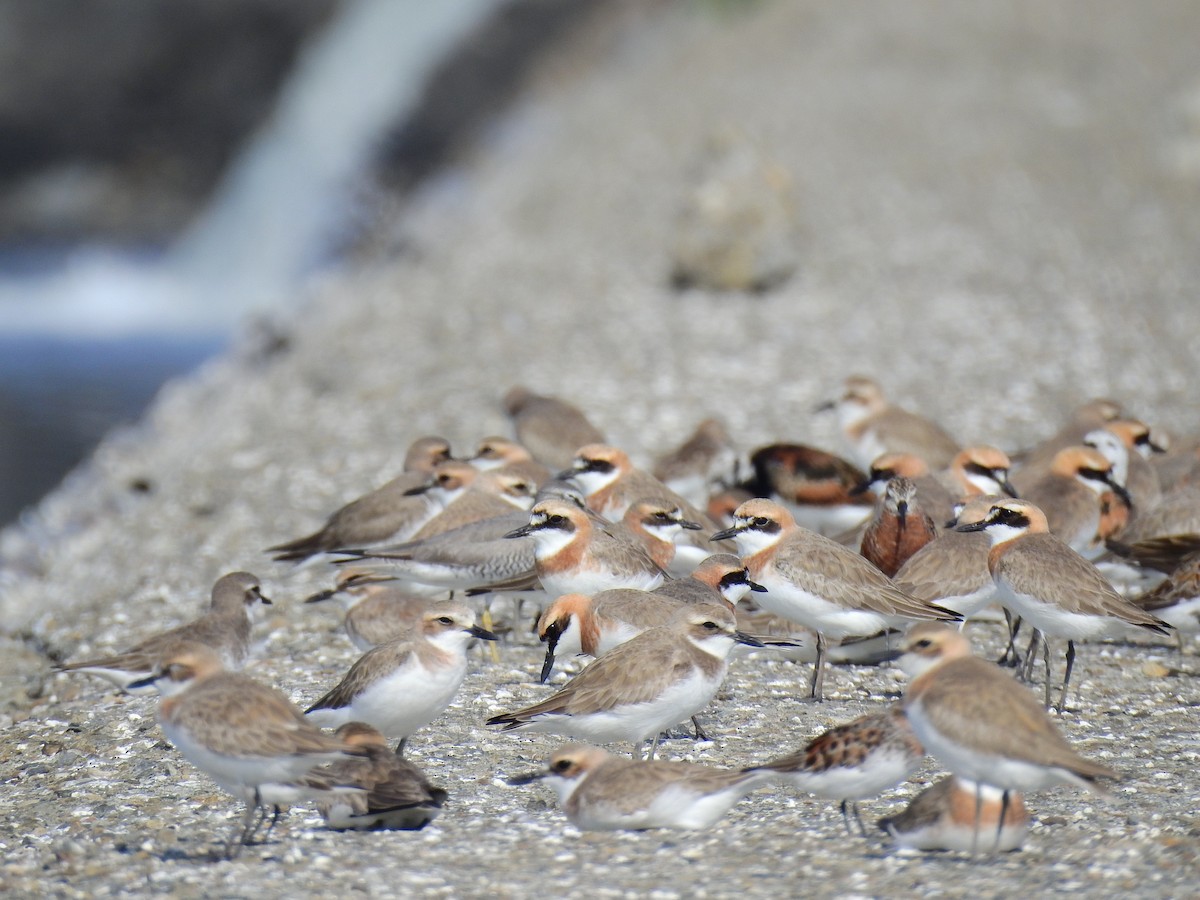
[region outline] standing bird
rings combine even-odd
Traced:
[[[639,742],[654,737],[647,756],[654,757],[661,731],[696,714],[712,700],[727,674],[729,653],[737,642],[761,647],[761,643],[736,631],[733,613],[719,603],[687,605],[666,625],[646,630],[589,665],[550,698],[514,712],[488,718],[487,725],[503,725],[505,731],[519,730],[554,733],[601,742],[624,741]]]
[[[901,702],[914,732],[927,751],[957,777],[1003,791],[999,824],[1005,823],[1012,792],[1031,792],[1064,783],[1103,793],[1097,782],[1101,779],[1120,779],[1119,773],[1076,754],[1029,691],[994,664],[972,656],[966,638],[957,631],[933,624],[921,624],[910,630],[901,649],[900,666],[912,679]],[[983,790],[976,793],[974,850],[982,818]]]
[[[1159,634],[1168,635],[1170,626],[1121,597],[1091,564],[1049,531],[1045,515],[1031,502],[1024,500],[1006,500],[993,504],[983,520],[958,526],[959,532],[985,532],[992,541],[988,566],[997,587],[997,599],[1013,613],[1031,624],[1044,637],[1067,638],[1066,668],[1057,710],[1063,711],[1075,655],[1075,641],[1124,634],[1134,625]],[[1049,705],[1050,679],[1047,650],[1046,696]],[[1032,669],[1032,647],[1026,667]]]
[[[691,436],[680,446],[657,460],[652,471],[653,476],[698,508],[706,507],[711,494],[738,483],[741,460],[725,426],[718,419],[708,418],[699,423]]]
[[[56,666],[56,671],[81,673],[100,677],[128,692],[136,692],[131,683],[143,680],[152,673],[166,651],[186,641],[204,644],[214,650],[225,669],[240,669],[250,655],[252,618],[251,614],[259,605],[272,603],[261,592],[259,578],[247,572],[234,572],[221,577],[213,586],[209,611],[194,621],[148,638],[119,655],[75,662]]]
[[[558,398],[537,394],[521,386],[515,386],[508,391],[503,400],[504,409],[512,419],[517,439],[532,454],[533,458],[557,470],[569,464],[577,449],[586,444],[604,442],[604,436],[577,407]]]
[[[817,633],[817,658],[810,696],[822,700],[827,641],[853,636],[867,636],[913,620],[933,619],[956,622],[961,618],[954,612],[918,600],[902,592],[882,572],[858,554],[832,540],[797,526],[791,514],[777,503],[755,498],[737,508],[734,527],[714,535],[712,539],[734,538],[751,579],[768,590],[757,598],[763,609],[812,629]]]
[[[866,466],[881,454],[891,452],[911,453],[920,457],[934,470],[948,467],[959,450],[959,445],[945,430],[929,419],[888,403],[881,387],[872,379],[858,375],[846,378],[842,397],[818,406],[818,411],[829,409],[835,410],[845,438],[858,465]]]
[[[1125,488],[1113,478],[1111,462],[1095,448],[1080,445],[1064,448],[1055,456],[1049,473],[1027,488],[1022,495],[1024,499],[1037,506],[1045,516],[1050,532],[1060,538],[1078,553],[1092,560],[1103,554],[1106,548],[1100,532],[1102,513],[1101,497],[1107,492],[1113,492],[1128,506],[1132,506],[1131,499]]]
[[[872,797],[902,782],[915,772],[925,758],[925,752],[898,704],[879,712],[870,713],[848,723],[834,727],[812,740],[801,751],[744,771],[769,773],[788,781],[800,789],[826,798],[838,800],[846,829],[850,832],[850,811],[863,835],[867,835],[857,809],[857,801]]]
[[[276,560],[300,562],[319,554],[339,549],[406,540],[439,509],[431,498],[410,493],[425,483],[437,465],[450,459],[450,446],[444,439],[437,437],[423,437],[414,442],[407,451],[402,475],[336,510],[318,531],[304,537],[268,548]]]
[[[915,483],[901,476],[888,480],[884,494],[863,534],[860,551],[863,557],[872,563],[890,578],[896,573],[907,560],[937,537],[938,532],[933,520],[921,507],[917,497]]]
[[[534,460],[529,450],[516,441],[503,437],[493,436],[482,439],[477,446],[475,453],[467,462],[482,471],[493,471],[498,470],[508,475],[518,476],[532,484],[536,490],[551,479],[552,474],[549,468]]]
[[[985,534],[950,529],[940,534],[936,540],[926,545],[906,561],[895,574],[893,580],[900,589],[925,602],[932,603],[958,613],[968,619],[980,613],[995,598],[996,588],[988,564],[991,541]],[[1003,498],[985,494],[965,504],[956,519],[957,524],[968,524],[980,521],[986,517],[993,503]]]
[[[336,587],[308,597],[304,603],[310,604],[338,598],[345,610],[343,626],[351,642],[362,652],[408,633],[420,620],[431,604],[429,598],[410,593],[397,585],[393,579],[367,571],[347,568],[339,572]]]
[[[667,576],[641,546],[614,536],[575,504],[565,500],[549,499],[535,505],[526,524],[508,533],[507,539],[530,537],[534,543],[535,568],[538,580],[552,599],[566,593],[590,594],[611,588],[626,587],[650,590],[660,585]]]
[[[579,486],[588,508],[613,521],[621,519],[632,504],[640,500],[652,500],[679,507],[686,519],[700,524],[703,528],[676,535],[677,554],[688,559],[692,567],[713,551],[708,537],[718,526],[708,516],[647,472],[634,466],[625,451],[609,445],[595,444],[580,447],[570,468],[559,474],[558,478],[567,479]]]
[[[495,641],[496,635],[475,625],[473,612],[463,604],[451,601],[430,605],[418,626],[409,634],[373,648],[357,660],[338,684],[312,704],[304,713],[309,721],[321,727],[335,728],[352,721],[365,722],[375,727],[389,739],[399,740],[398,752],[402,751],[407,739],[442,713],[457,693],[467,673],[466,647],[472,638]]]
[[[351,757],[363,757],[367,753],[317,729],[281,693],[246,676],[223,671],[218,655],[204,644],[186,643],[178,645],[161,660],[155,671],[133,687],[156,687],[163,696],[157,717],[168,740],[188,760],[211,777],[224,790],[247,803],[246,814],[226,846],[225,857],[231,858],[254,837],[266,816],[267,807],[284,804],[330,797],[330,791],[358,791],[323,779],[304,781],[315,767]]]

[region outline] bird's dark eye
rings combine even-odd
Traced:
[[[528,484],[523,482],[517,482],[512,485],[513,490],[520,492],[528,492],[530,488]]]
[[[437,618],[437,622],[444,625],[453,625],[454,621],[451,617],[447,616],[442,616]]]
[[[753,519],[753,524],[758,527],[767,527],[770,521],[767,517],[757,517]]]
[[[556,514],[549,517],[548,522],[552,525],[562,525],[566,520],[564,516]]]
[[[552,766],[552,770],[558,772],[565,772],[571,768],[572,764],[570,760],[566,759],[556,761]]]
[[[932,646],[932,642],[928,639],[922,639],[917,642],[913,645],[917,649],[924,649]]]
[[[711,621],[707,621],[703,623],[702,627],[710,631],[714,631],[719,630],[719,626],[715,623]]]

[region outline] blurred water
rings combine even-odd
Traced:
[[[81,461],[112,426],[134,421],[167,378],[190,369],[222,348],[225,339],[219,335],[141,335],[107,338],[78,338],[50,335],[0,336],[0,521],[8,521],[55,486],[65,473]]]
[[[328,248],[342,236],[352,181],[367,167],[384,133],[417,106],[429,71],[498,4],[498,0],[350,0],[301,56],[269,119],[234,161],[208,205],[181,236],[166,248],[152,251],[85,243],[73,248],[0,250],[0,525],[55,485],[111,426],[135,419],[165,379],[187,371],[222,347],[233,327],[252,314],[281,309],[298,295],[304,278],[329,260]]]

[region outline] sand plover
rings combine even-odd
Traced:
[[[1166,636],[1170,626],[1142,610],[1118,594],[1093,565],[1049,532],[1045,515],[1031,501],[1010,499],[994,503],[981,521],[957,526],[961,532],[984,531],[993,542],[989,555],[989,569],[997,587],[997,599],[1014,614],[1027,621],[1045,637],[1067,638],[1066,668],[1058,708],[1063,711],[1075,655],[1075,641],[1125,633],[1132,625]],[[1047,670],[1046,689],[1049,703],[1050,676]],[[1027,665],[1032,668],[1032,651]]]
[[[602,742],[628,741],[639,742],[654,737],[648,754],[653,758],[661,731],[694,715],[711,701],[725,678],[730,650],[739,642],[757,646],[760,642],[736,631],[734,616],[722,603],[694,604],[681,609],[668,625],[649,629],[610,651],[583,670],[554,695],[529,707],[488,718],[486,725],[503,725],[505,731],[520,730],[561,734]]]
[[[332,599],[340,600],[345,609],[343,626],[348,637],[359,650],[366,651],[408,633],[420,621],[430,604],[429,598],[412,594],[397,585],[394,579],[377,573],[352,569],[343,569],[339,574],[336,587],[311,596],[304,601],[309,604]]]
[[[1128,492],[1112,477],[1112,463],[1096,449],[1080,445],[1063,449],[1055,456],[1049,473],[1023,491],[1022,497],[1037,506],[1045,517],[1050,531],[1087,558],[1094,559],[1104,553],[1105,547],[1100,537],[1101,509],[1100,497],[1107,491],[1115,492],[1126,504],[1132,504]]]
[[[213,585],[209,611],[197,620],[148,638],[120,654],[64,664],[55,667],[57,671],[96,675],[124,690],[131,690],[131,683],[143,680],[154,671],[165,651],[185,641],[202,643],[214,649],[225,668],[240,669],[250,654],[251,612],[261,604],[272,603],[261,592],[259,578],[247,572],[233,572],[222,577]],[[147,684],[142,690],[150,691]]]
[[[822,698],[826,640],[869,635],[908,621],[930,619],[957,621],[960,617],[956,613],[916,599],[901,591],[882,573],[860,555],[827,538],[797,526],[789,511],[769,500],[754,499],[738,508],[733,527],[712,537],[735,539],[751,579],[768,589],[757,598],[761,608],[813,629],[817,634],[817,658],[810,696]]]
[[[892,578],[900,589],[921,600],[955,611],[966,619],[978,614],[994,599],[996,587],[987,563],[992,542],[986,535],[976,532],[961,532],[950,529],[941,533],[936,540],[923,547],[905,562]],[[986,517],[993,503],[1004,498],[994,495],[983,495],[964,503],[955,520],[955,524],[968,524],[980,521]]]
[[[936,624],[922,623],[908,632],[901,649],[900,666],[912,679],[901,702],[913,729],[926,751],[959,778],[998,789],[1011,798],[1011,792],[1031,792],[1066,783],[1104,794],[1097,782],[1101,779],[1120,779],[1118,772],[1079,756],[1068,744],[1031,692],[994,664],[972,656],[966,637],[956,631]],[[977,796],[975,822],[981,822],[982,792]]]
[[[516,510],[509,513],[466,525],[427,539],[360,551],[344,551],[348,556],[343,562],[357,566],[377,559],[390,577],[407,585],[416,592],[431,594],[501,583],[522,582],[536,588],[535,551],[533,540],[509,540],[506,536],[529,522],[529,513]]]
[[[218,656],[204,644],[186,643],[176,646],[138,686],[154,686],[162,695],[158,717],[165,736],[182,755],[215,780],[222,789],[247,803],[247,813],[226,846],[226,857],[230,857],[251,840],[265,818],[268,807],[289,804],[299,800],[329,797],[329,791],[358,791],[352,786],[338,786],[328,779],[303,780],[315,767],[349,757],[364,756],[365,752],[324,733],[308,722],[283,694],[244,675],[223,671]]]
[[[744,771],[769,773],[787,781],[804,791],[839,801],[844,823],[849,832],[851,812],[864,836],[866,832],[858,812],[857,801],[873,797],[905,780],[915,772],[925,758],[925,752],[898,704],[879,712],[871,713],[830,729],[809,742],[801,751]]]
[[[717,769],[697,763],[654,760],[638,761],[616,756],[590,745],[570,744],[561,747],[552,754],[545,770],[511,778],[508,784],[523,785],[544,780],[553,787],[569,820],[581,830],[599,830],[667,828],[699,830],[711,827],[737,802],[766,780],[759,774]]]
[[[409,495],[410,490],[421,486],[432,473],[436,465],[451,458],[449,444],[440,437],[425,437],[417,440],[410,447],[406,456],[403,473],[391,481],[345,505],[332,514],[317,532],[295,540],[268,548],[276,560],[299,562],[327,551],[407,539],[438,509],[429,497]]]
[[[959,451],[959,445],[944,429],[929,419],[888,403],[881,387],[871,378],[856,375],[846,378],[842,397],[821,405],[817,410],[834,409],[841,428],[857,464],[868,465],[882,453],[893,452],[912,453],[924,459],[933,470],[947,467]]]
[[[304,712],[308,720],[322,727],[338,727],[351,721],[362,721],[374,726],[389,739],[399,739],[401,750],[407,738],[441,714],[457,693],[467,673],[466,647],[471,639],[496,640],[496,635],[475,625],[475,614],[463,604],[451,600],[430,605],[419,625],[409,636],[395,639],[370,650],[354,663],[338,685],[322,696]]]
[[[1109,422],[1121,418],[1123,414],[1120,404],[1110,399],[1095,398],[1074,409],[1056,433],[1033,447],[1017,455],[1016,460],[1020,465],[1020,469],[1014,473],[1013,480],[1018,490],[1023,491],[1047,472],[1055,455],[1064,448],[1081,444],[1085,435],[1089,432],[1102,427]]]
[[[534,460],[529,450],[516,441],[501,436],[491,436],[481,440],[477,446],[475,453],[468,461],[477,468],[484,471],[499,471],[505,474],[519,477],[527,481],[537,489],[551,479],[552,473],[548,467]]]
[[[698,508],[706,507],[710,496],[715,491],[735,484],[739,481],[740,458],[724,425],[718,419],[708,418],[699,423],[693,433],[675,450],[658,458],[652,470],[654,477]]]
[[[567,593],[589,594],[612,588],[626,587],[650,590],[661,584],[667,575],[640,546],[617,538],[595,522],[585,511],[568,501],[549,499],[534,505],[526,524],[508,533],[507,538],[531,538],[534,544],[536,574],[542,586],[551,598]]]
[[[708,536],[718,526],[707,515],[646,471],[634,467],[627,453],[619,448],[603,444],[592,444],[579,447],[570,467],[557,476],[578,485],[589,508],[610,520],[620,520],[632,504],[640,500],[653,500],[681,508],[685,518],[703,525],[702,529],[681,533],[676,540],[677,544],[694,546],[707,556],[712,550]]]
[[[632,504],[622,518],[622,524],[639,539],[653,561],[664,570],[676,575],[686,575],[701,561],[697,552],[684,557],[679,554],[680,547],[675,543],[675,537],[683,530],[699,531],[703,528],[702,524],[686,519],[680,506],[653,499],[643,499]]]
[[[534,503],[535,489],[533,483],[523,476],[506,473],[500,470],[489,470],[476,475],[466,490],[459,493],[411,536],[411,541],[421,541],[470,524],[504,515],[513,510],[528,510]]]
[[[1020,849],[1029,830],[1029,817],[1021,793],[1009,792],[1005,803],[1005,792],[989,785],[980,785],[949,774],[917,795],[902,812],[879,820],[878,827],[891,836],[897,847],[904,849],[972,852],[977,846],[979,832],[995,835],[994,848],[995,852],[1007,852]]]
[[[341,830],[384,830],[388,829],[419,830],[438,815],[448,796],[446,790],[432,786],[418,768],[388,747],[385,736],[372,726],[361,722],[349,722],[339,727],[334,735],[346,745],[366,752],[366,756],[332,763],[321,773],[339,783],[359,787],[362,792],[322,797],[317,806],[330,828]]]
[[[521,386],[514,386],[504,395],[503,406],[512,420],[518,441],[529,450],[535,459],[557,469],[567,466],[580,446],[604,441],[604,436],[576,406],[554,397],[537,394]]]

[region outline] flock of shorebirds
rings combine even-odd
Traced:
[[[510,604],[513,635],[532,627],[546,648],[542,684],[565,656],[595,658],[544,700],[486,720],[504,731],[545,732],[600,744],[635,742],[633,758],[581,743],[559,747],[542,771],[510,780],[552,784],[569,819],[583,829],[706,828],[757,787],[780,781],[840,803],[848,829],[858,803],[906,780],[931,755],[949,774],[879,826],[901,847],[989,852],[1020,848],[1029,825],[1023,794],[1063,783],[1102,792],[1118,771],[1080,756],[1061,735],[1049,710],[1065,711],[1078,642],[1141,634],[1155,639],[1200,630],[1200,458],[1191,446],[1163,452],[1164,437],[1105,399],[1085,404],[1044,443],[1012,457],[992,446],[961,446],[934,422],[888,403],[875,381],[853,376],[832,404],[847,442],[850,460],[799,443],[764,446],[745,459],[712,419],[650,471],[637,468],[574,405],[516,387],[504,397],[516,437],[484,439],[470,460],[453,459],[447,441],[426,436],[411,444],[402,475],[333,513],[319,532],[270,548],[277,560],[336,562],[336,584],[310,600],[343,600],[346,634],[363,653],[340,681],[302,712],[282,693],[237,672],[249,655],[253,610],[267,601],[254,575],[233,572],[215,583],[210,611],[196,621],[150,638],[120,656],[62,664],[60,670],[101,675],[127,692],[160,691],[159,721],[169,742],[248,808],[224,850],[231,857],[291,804],[314,800],[333,829],[420,828],[437,815],[447,796],[403,756],[405,741],[440,715],[460,690],[474,640],[497,641],[490,609],[499,596]],[[738,644],[814,662],[809,697],[823,698],[829,661],[875,664],[894,658],[911,678],[901,700],[822,734],[792,755],[734,770],[655,758],[660,735],[701,713],[718,692]],[[962,621],[995,616],[998,607],[1010,628],[1004,666],[973,656]],[[1049,642],[1066,642],[1065,666],[1056,699]],[[1046,668],[1042,697],[1031,691],[1039,652]]]

